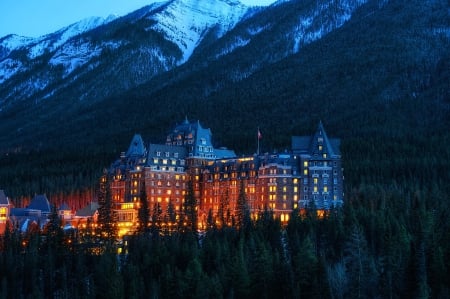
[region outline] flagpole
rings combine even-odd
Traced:
[[[260,131],[258,126],[257,137],[257,156],[259,156],[260,150]]]

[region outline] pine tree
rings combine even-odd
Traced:
[[[101,236],[106,239],[107,243],[109,244],[115,240],[116,234],[115,219],[113,212],[111,193],[110,186],[109,177],[106,169],[100,181],[100,186],[98,195],[99,213],[98,219],[100,231]]]
[[[250,218],[249,209],[247,203],[247,197],[245,191],[244,180],[240,180],[240,186],[238,199],[237,203],[236,224],[240,229],[246,229],[250,224]]]
[[[143,233],[148,231],[148,228],[150,220],[150,212],[147,197],[145,185],[145,181],[144,180],[140,196],[140,204],[138,213],[139,223],[139,232]]]
[[[197,231],[197,203],[194,192],[193,184],[192,180],[188,181],[188,186],[185,198],[184,207],[184,214],[186,222],[186,229],[189,231],[196,233]]]

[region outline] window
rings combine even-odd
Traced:
[[[170,156],[170,153],[169,152],[165,152],[165,156],[168,157]]]
[[[325,153],[323,153],[323,158],[327,158],[327,154]]]
[[[156,153],[159,158],[161,156],[161,152],[157,151]]]
[[[324,150],[323,149],[322,145],[319,145],[318,150],[320,151]]]
[[[316,193],[318,192],[318,187],[316,186],[314,186],[313,192]]]
[[[318,178],[314,178],[314,184],[317,185],[318,183]]]
[[[303,164],[304,167],[308,167],[308,161],[304,161]]]
[[[328,187],[326,186],[323,187],[323,192],[327,193],[328,191]]]
[[[305,174],[303,175],[308,175],[308,169],[304,169],[303,173]]]

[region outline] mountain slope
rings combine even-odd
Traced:
[[[1,79],[0,98],[0,107],[19,100],[31,99],[35,102],[52,97],[67,97],[68,93],[63,91],[69,89],[69,99],[74,100],[97,100],[135,86],[158,74],[171,69],[185,62],[190,56],[193,50],[212,28],[217,38],[235,26],[247,12],[248,8],[236,1],[221,0],[205,3],[187,0],[172,0],[164,3],[156,3],[129,15],[109,22],[99,23],[90,27],[83,26],[85,22],[81,22],[39,39],[31,41],[27,39],[14,46],[11,40],[16,37],[7,37],[3,39],[0,61]],[[114,88],[106,87],[98,82],[110,82]]]
[[[360,173],[381,172],[379,165],[392,172],[385,179],[406,171],[419,180],[432,176],[444,180],[448,178],[449,145],[450,105],[449,52],[450,46],[448,4],[441,0],[427,2],[398,0],[384,1],[370,0],[354,8],[351,18],[320,38],[296,48],[292,33],[293,24],[299,24],[305,8],[321,1],[292,1],[254,12],[219,39],[205,35],[187,62],[153,78],[140,86],[100,101],[69,101],[70,89],[66,89],[67,97],[51,97],[35,105],[17,104],[1,113],[0,140],[3,153],[0,164],[4,166],[0,175],[0,184],[22,188],[45,190],[57,190],[62,183],[49,184],[43,179],[50,176],[47,165],[58,156],[58,170],[81,177],[86,176],[85,185],[94,184],[95,172],[110,162],[113,156],[124,149],[135,132],[141,132],[147,141],[162,142],[167,130],[187,115],[191,119],[198,119],[211,128],[217,143],[247,153],[255,149],[255,128],[260,127],[264,136],[262,146],[264,150],[283,150],[289,146],[289,136],[295,134],[309,134],[321,118],[330,135],[342,137],[346,163],[346,179],[354,183]],[[251,41],[222,54],[220,45],[228,45],[246,32],[254,33]],[[127,28],[123,33],[109,25],[98,32],[102,37],[105,31],[112,36],[127,36],[138,33]],[[94,71],[91,79],[113,90],[115,82],[106,81]],[[434,167],[426,173],[419,172],[421,160],[415,164],[419,156],[429,159],[426,163]],[[183,57],[177,46],[172,44],[179,60]],[[21,185],[8,177],[15,172]],[[114,65],[119,58],[111,54],[110,63]],[[332,19],[339,19],[341,14],[334,14],[329,10]],[[239,71],[252,70],[237,78]],[[356,166],[354,159],[365,162]],[[334,1],[341,5],[345,7],[345,1]],[[146,15],[147,9],[135,13]],[[327,24],[318,20],[310,23]],[[40,184],[35,187],[36,177]]]

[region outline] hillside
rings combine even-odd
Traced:
[[[386,184],[394,182],[430,187],[434,183],[446,193],[443,183],[450,178],[449,126],[450,122],[450,58],[448,4],[444,1],[393,1],[289,1],[246,16],[224,35],[205,36],[187,61],[122,92],[112,92],[108,98],[78,101],[68,100],[84,87],[78,84],[35,105],[29,105],[32,99],[18,102],[0,112],[2,123],[0,127],[1,159],[0,187],[15,195],[28,195],[37,192],[72,192],[80,188],[92,188],[100,171],[124,150],[133,134],[139,131],[148,141],[157,142],[163,140],[167,131],[187,115],[192,119],[198,119],[213,132],[216,142],[243,153],[255,151],[255,128],[260,127],[264,134],[263,147],[268,151],[288,148],[291,134],[309,134],[321,118],[330,135],[343,139],[346,181],[348,190],[368,181]],[[115,80],[111,81],[93,72],[83,79],[114,90]],[[305,22],[305,14],[319,12],[311,21]],[[174,57],[183,57],[172,44],[166,48],[173,47]],[[129,27],[122,33],[128,36],[134,30]],[[301,29],[298,25],[300,20],[309,27]],[[111,61],[116,62],[116,56],[111,56]],[[318,38],[299,39],[306,36]]]

